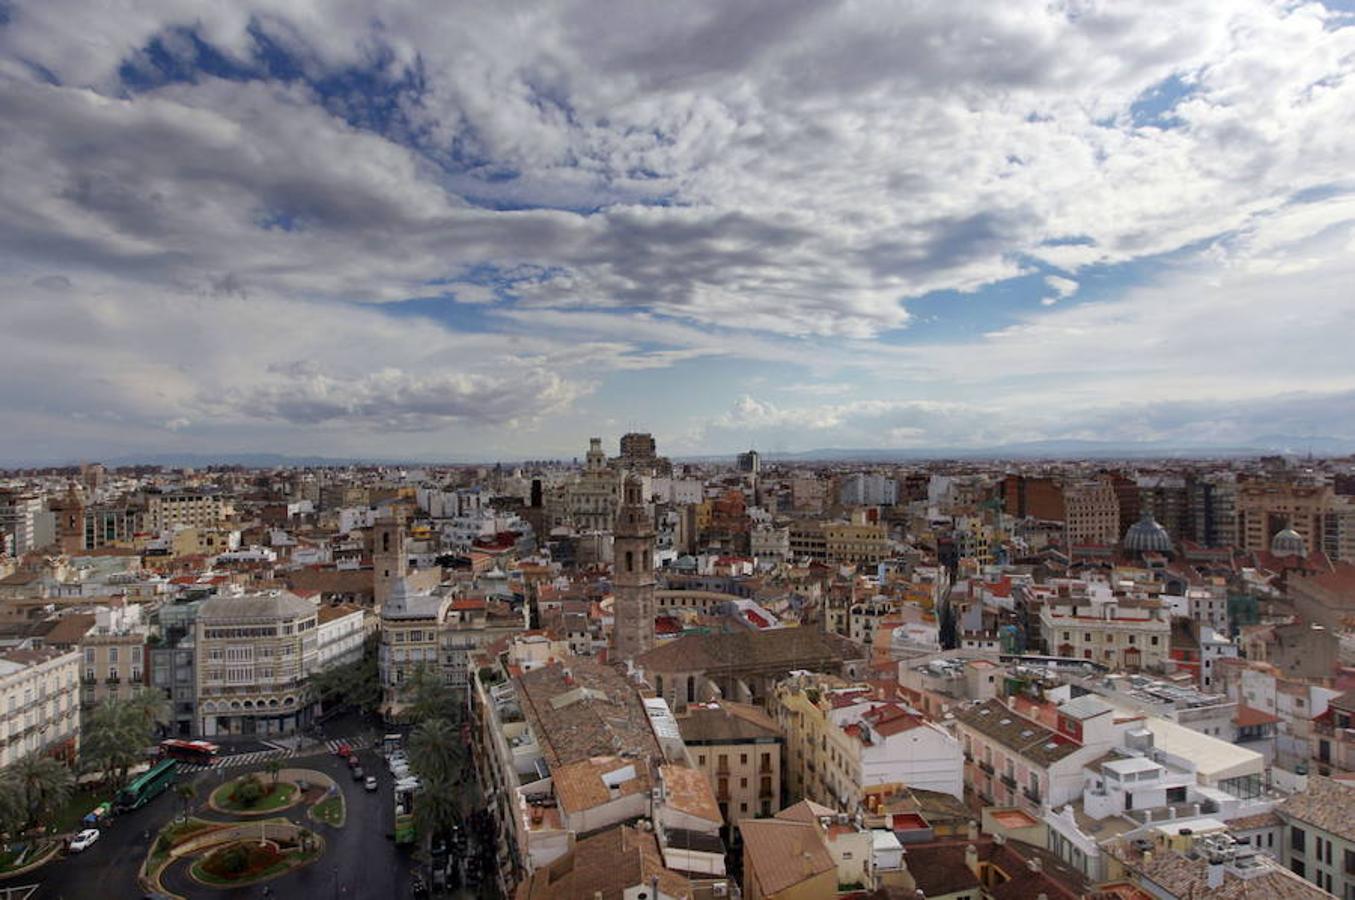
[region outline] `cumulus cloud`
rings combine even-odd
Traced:
[[[165,0],[116,9],[86,0],[11,3],[0,29],[0,115],[10,127],[0,158],[0,258],[17,291],[6,330],[16,344],[81,356],[83,390],[52,398],[66,412],[177,425],[180,436],[239,415],[282,427],[414,428],[417,418],[497,434],[572,406],[616,373],[696,365],[715,358],[774,369],[782,384],[829,379],[880,397],[902,394],[979,409],[1004,396],[1039,404],[1161,391],[1218,399],[1345,387],[1328,347],[1351,332],[1328,314],[1350,250],[1349,134],[1355,133],[1355,26],[1319,5],[1187,0],[1173,10],[1190,28],[1170,29],[1147,3],[835,4],[762,2],[615,6],[581,0],[503,11],[483,4],[245,2],[218,9]],[[905,346],[914,298],[940,292],[972,293],[1019,275],[1042,285],[1040,315],[943,343]],[[819,407],[752,399],[729,420],[730,387],[705,407],[712,428],[777,427],[822,431],[873,413],[843,393]],[[1236,342],[1301,332],[1283,321],[1309,308],[1325,329],[1286,372],[1258,372]],[[1170,257],[1182,270],[1119,295],[1091,291],[1100,270]],[[412,318],[382,311],[411,297],[441,299],[468,317]],[[268,369],[289,355],[314,354],[315,372],[290,377]],[[6,344],[16,353],[0,362],[7,383],[34,380],[17,366],[34,353]],[[896,421],[877,430],[900,441],[937,424]],[[382,395],[409,412],[377,412]],[[0,413],[35,415],[18,400]],[[152,323],[153,345],[130,325]]]

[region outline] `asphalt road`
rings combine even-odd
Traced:
[[[334,777],[344,794],[347,812],[346,825],[340,829],[308,822],[326,841],[326,852],[319,861],[284,877],[268,882],[274,897],[315,899],[380,897],[401,900],[412,896],[410,873],[414,867],[406,852],[385,836],[393,831],[392,779],[375,749],[361,752],[363,770],[378,777],[380,788],[374,792],[366,792],[360,782],[353,781],[344,761],[330,754],[287,759],[286,766],[316,768]],[[117,818],[89,850],[50,863],[34,872],[0,880],[0,888],[37,884],[39,889],[31,895],[36,900],[109,900],[141,897],[136,875],[148,849],[143,832],[155,833],[177,812],[177,802],[171,789],[141,809]],[[183,880],[180,872],[172,870],[166,877],[166,887],[186,896],[230,899],[263,897],[263,884],[231,890],[212,890]],[[199,774],[200,798],[223,780],[215,771]],[[231,768],[225,777],[234,777],[261,766]],[[288,813],[304,818],[305,807],[298,807]]]

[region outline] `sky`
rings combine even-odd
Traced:
[[[1355,438],[1355,3],[1228,1],[847,2],[517,3],[0,0],[0,462],[85,460],[168,453],[251,453],[444,460],[581,456],[590,437],[651,430],[669,455],[845,448],[985,447],[1045,439],[1231,445],[1269,436]]]

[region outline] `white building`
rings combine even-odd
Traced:
[[[842,504],[848,506],[892,506],[898,503],[898,486],[895,479],[874,473],[856,473],[844,478],[840,490],[840,499]]]
[[[81,655],[75,650],[63,652],[51,649],[15,649],[0,655],[0,765],[7,766],[30,754],[43,750],[73,760],[78,750],[80,694],[79,675]]]

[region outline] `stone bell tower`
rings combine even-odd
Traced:
[[[626,478],[614,528],[614,560],[613,565],[614,623],[612,651],[614,661],[631,660],[653,647],[655,639],[655,588],[654,565],[655,532],[653,512],[643,496],[643,481],[638,475],[631,475]]]

